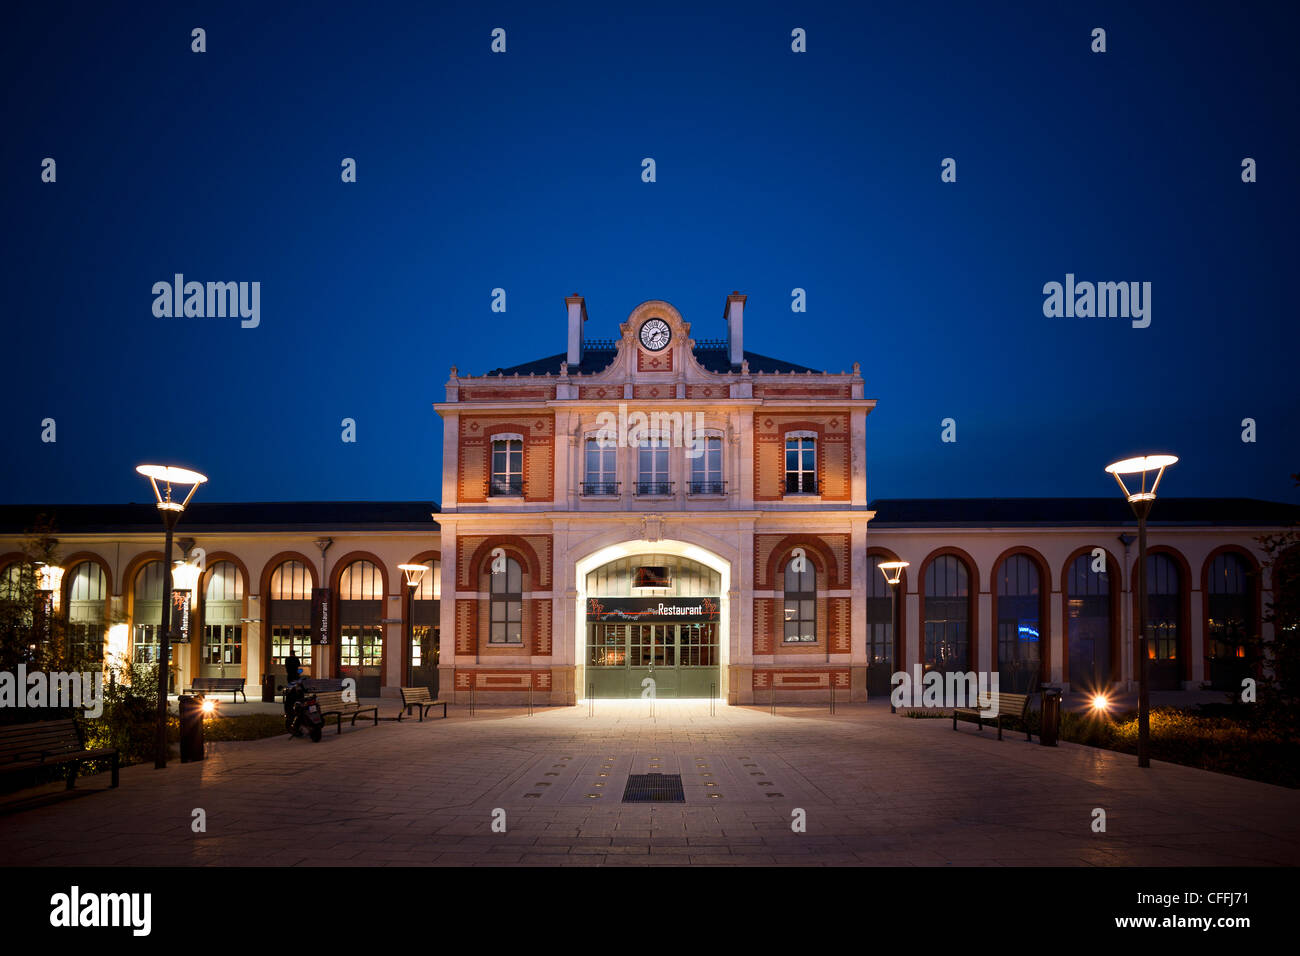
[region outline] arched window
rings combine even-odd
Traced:
[[[409,681],[412,687],[429,687],[433,696],[437,697],[437,671],[439,647],[441,582],[440,577],[440,561],[432,559],[422,562],[427,569],[416,587],[411,589]]]
[[[890,692],[892,675],[898,667],[897,662],[902,656],[896,645],[896,627],[898,619],[898,602],[903,595],[895,596],[879,566],[884,562],[893,559],[878,555],[868,557],[869,566],[866,599],[867,627],[867,695],[886,695]],[[901,580],[896,587],[900,589],[904,586]]]
[[[16,648],[29,641],[34,622],[33,600],[37,583],[34,575],[29,570],[25,576],[23,563],[14,562],[0,570],[0,634],[9,645]]]
[[[1072,685],[1079,685],[1086,691],[1100,692],[1106,689],[1111,679],[1113,630],[1111,589],[1108,570],[1094,570],[1097,560],[1091,552],[1078,556],[1069,567],[1066,598],[1067,636],[1069,651],[1069,679]]]
[[[784,643],[811,643],[816,641],[816,571],[811,561],[805,557],[801,560],[793,558],[786,563],[784,578]],[[802,563],[802,570],[796,570],[796,563]]]
[[[997,574],[997,602],[999,687],[1013,693],[1028,693],[1036,690],[1041,668],[1040,613],[1040,577],[1037,565],[1026,554],[1008,556],[1001,564]]]
[[[242,577],[234,562],[220,560],[209,569],[204,596],[203,623],[203,642],[200,652],[200,677],[226,677],[239,676],[242,670],[243,606],[243,586]]]
[[[969,622],[970,604],[969,571],[964,561],[954,555],[940,555],[930,562],[925,572],[925,669],[966,671],[970,669]]]
[[[1209,669],[1207,677],[1217,690],[1240,686],[1241,679],[1249,675],[1247,644],[1254,632],[1253,588],[1248,564],[1239,554],[1223,552],[1214,557],[1210,567],[1207,585],[1207,631],[1206,635]]]
[[[723,440],[721,434],[712,434],[696,435],[694,440],[695,445],[687,451],[687,455],[696,454],[691,460],[691,475],[690,494],[695,495],[720,495],[724,493],[725,487],[723,476]]]
[[[1153,689],[1179,689],[1181,685],[1180,639],[1182,627],[1182,595],[1183,587],[1179,566],[1167,553],[1148,554],[1146,584],[1148,597],[1147,622],[1147,656],[1149,661],[1148,684]]]
[[[310,676],[312,669],[311,655],[312,643],[310,634],[312,577],[309,568],[299,560],[288,560],[277,566],[271,576],[268,597],[268,611],[270,646],[270,664],[282,670],[290,653],[297,657],[305,675]]]
[[[493,571],[490,576],[489,642],[493,644],[522,644],[522,575],[520,566],[514,558],[506,557],[504,570]]]
[[[72,662],[102,662],[104,653],[105,625],[105,608],[108,595],[105,575],[101,567],[96,563],[88,561],[79,564],[73,569],[69,586],[68,633],[69,650]]]
[[[342,676],[357,680],[357,694],[364,697],[379,696],[383,659],[383,634],[382,627],[384,587],[382,572],[372,561],[357,559],[344,568],[339,579],[339,604],[340,664]]]
[[[161,620],[164,568],[161,561],[155,560],[144,564],[136,574],[134,583],[132,613],[132,663],[142,665],[157,663],[159,656],[159,632]],[[174,658],[174,644],[171,653]]]

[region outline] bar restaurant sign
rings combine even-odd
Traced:
[[[680,621],[717,621],[719,616],[720,599],[716,597],[621,598],[603,597],[587,598],[587,621],[592,622],[651,622],[656,623]]]
[[[171,630],[169,637],[171,643],[189,644],[191,640],[191,622],[192,592],[187,589],[174,589],[172,593]]]
[[[329,645],[331,641],[331,591],[327,588],[312,588],[311,621],[311,633],[313,643],[320,645]]]

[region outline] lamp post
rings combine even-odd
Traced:
[[[207,481],[207,477],[197,472],[171,466],[153,465],[140,465],[135,470],[149,479],[165,529],[163,598],[159,639],[159,661],[157,723],[155,741],[155,769],[165,769],[167,762],[167,692],[170,651],[170,612],[172,600],[172,567],[171,560],[174,527],[199,485]],[[189,490],[182,502],[172,501],[172,485],[180,490],[189,485]],[[164,490],[160,491],[158,483],[164,483]]]
[[[404,638],[407,645],[407,655],[411,647],[414,630],[414,594],[428,568],[425,564],[400,564],[398,569],[403,572],[408,589],[407,593],[406,626]],[[407,678],[409,682],[410,676],[408,672]]]
[[[896,593],[904,569],[909,566],[909,562],[903,561],[880,562],[878,566],[890,588],[891,604],[891,635],[893,646],[894,666],[898,667],[900,655],[899,648],[899,638],[897,626],[898,619],[896,601]],[[891,714],[897,712],[891,692],[890,697],[890,704]]]
[[[1136,582],[1138,590],[1139,725],[1138,748],[1138,764],[1140,768],[1149,768],[1149,696],[1147,646],[1146,524],[1164,469],[1178,461],[1175,455],[1149,455],[1122,460],[1106,466],[1105,471],[1113,475],[1138,520],[1138,560]],[[1139,475],[1139,488],[1131,492],[1122,480],[1124,475]],[[1156,472],[1148,491],[1147,476],[1149,472]]]

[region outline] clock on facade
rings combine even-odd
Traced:
[[[656,352],[662,351],[669,344],[671,333],[668,325],[662,318],[650,318],[641,325],[639,332],[639,338],[642,345],[649,351]]]

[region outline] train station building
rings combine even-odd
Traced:
[[[25,537],[42,513],[54,522],[59,561],[39,571],[49,610],[65,620],[66,640],[105,660],[156,660],[165,558],[176,564],[189,630],[171,658],[177,691],[198,676],[243,676],[251,693],[294,649],[316,676],[355,676],[361,696],[393,696],[401,685],[432,686],[444,699],[572,704],[589,697],[713,697],[731,703],[813,700],[834,691],[847,701],[887,694],[891,673],[911,668],[999,672],[1001,689],[1023,691],[1044,681],[1087,690],[1130,686],[1136,676],[1135,523],[1123,498],[868,499],[867,419],[877,404],[858,368],[823,372],[745,348],[745,295],[733,292],[703,338],[668,301],[648,300],[590,337],[585,301],[570,295],[552,355],[473,376],[453,368],[435,409],[444,421],[440,501],[392,502],[204,503],[191,504],[179,528],[177,554],[161,555],[159,521],[152,505],[0,506],[0,601],[17,592]],[[1148,580],[1152,687],[1167,690],[1231,685],[1243,675],[1241,636],[1272,634],[1262,615],[1271,595],[1259,537],[1300,520],[1296,506],[1255,499],[1161,498],[1149,524]],[[893,594],[878,566],[894,559],[910,562]]]

